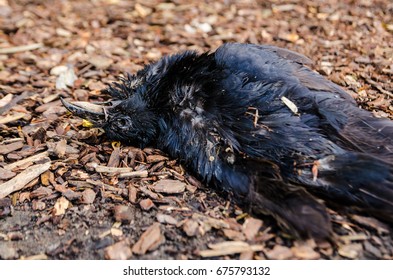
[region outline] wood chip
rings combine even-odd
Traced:
[[[268,259],[275,260],[283,260],[290,259],[293,257],[293,253],[291,249],[285,246],[279,245],[275,245],[272,250],[268,251],[265,252],[265,253],[268,258]]]
[[[0,154],[7,154],[14,151],[21,149],[23,146],[23,142],[21,141],[17,141],[19,142],[15,142],[5,145],[0,145]]]
[[[178,221],[173,217],[169,215],[158,213],[156,217],[158,222],[166,224],[177,225],[178,223]]]
[[[189,237],[198,235],[199,231],[199,223],[192,219],[187,219],[184,223],[182,229],[183,227],[183,230]]]
[[[26,164],[27,163],[32,163],[40,160],[49,156],[49,153],[46,151],[39,154],[34,155],[25,159],[21,160],[18,161],[4,166],[5,169],[9,170],[13,170],[13,169]]]
[[[171,194],[175,194],[184,192],[185,190],[186,184],[183,182],[176,180],[165,179],[158,181],[153,187],[154,191],[161,193]]]
[[[351,218],[355,221],[360,224],[374,229],[380,234],[388,234],[389,232],[389,227],[385,224],[378,220],[372,217],[367,217],[356,215],[352,215]]]
[[[64,158],[66,151],[67,146],[67,142],[64,138],[57,143],[56,144],[54,151],[57,157],[60,158]]]
[[[125,167],[121,168],[117,167],[111,167],[99,165],[96,163],[94,162],[89,165],[94,168],[96,172],[103,173],[113,174],[130,173],[134,171],[134,169],[132,168]]]
[[[53,213],[56,217],[57,216],[65,214],[66,210],[69,206],[70,204],[68,200],[64,197],[60,197],[56,202],[53,209]]]
[[[255,239],[255,237],[259,231],[263,224],[262,220],[257,219],[253,218],[247,218],[244,223],[243,226],[243,232],[246,238],[246,239],[250,241]]]
[[[41,175],[41,174],[49,169],[51,165],[51,162],[46,162],[46,163],[34,165],[28,168],[10,180],[2,184],[0,184],[0,198],[3,198],[8,195],[23,188],[24,186],[34,179]]]
[[[82,193],[82,195],[81,202],[85,204],[90,204],[94,202],[96,195],[96,193],[91,189],[85,189]]]
[[[137,200],[137,196],[138,192],[137,188],[133,187],[134,186],[129,186],[128,191],[128,197],[130,202],[135,204]]]
[[[15,176],[16,174],[16,173],[6,169],[0,167],[0,180],[7,180]]]
[[[347,244],[340,247],[339,246],[338,252],[340,256],[350,259],[357,259],[360,254],[362,250],[362,245],[357,243],[353,244]]]
[[[231,240],[238,241],[244,241],[246,239],[243,233],[235,230],[229,229],[223,229],[223,232],[226,237]]]
[[[107,57],[102,56],[98,55],[94,55],[96,56],[93,56],[87,61],[96,67],[98,69],[107,69],[113,62],[113,60]]]
[[[141,171],[123,172],[118,175],[119,178],[144,178],[148,177],[148,171],[146,170],[141,170]]]
[[[228,255],[236,254],[246,252],[252,252],[265,250],[263,245],[251,245],[245,242],[239,241],[225,241],[227,242],[223,242],[214,244],[209,244],[208,246],[212,249],[210,250],[203,250],[198,252],[199,255],[203,257],[212,257]]]
[[[160,155],[148,155],[146,159],[147,163],[154,163],[162,161],[168,160],[168,157],[167,157]]]
[[[146,211],[150,210],[151,208],[155,206],[152,200],[148,198],[146,199],[141,200],[139,204],[140,204],[141,208]]]
[[[301,259],[307,259],[309,260],[314,259],[318,259],[320,258],[320,254],[317,252],[310,246],[306,243],[300,244],[302,245],[292,247],[291,250],[295,257]]]
[[[155,250],[157,248],[162,244],[165,242],[165,237],[162,235],[159,223],[155,223],[149,227],[141,236],[139,240],[137,242],[132,248],[132,252],[139,255],[142,255],[149,251]]]
[[[132,249],[131,251],[130,243],[128,239],[125,239],[105,248],[104,253],[105,258],[111,260],[126,260],[130,258],[131,258],[132,254]]]
[[[0,120],[0,124],[5,124],[16,121],[23,118],[28,115],[25,113],[18,112],[11,115],[7,115],[7,116],[1,118]]]
[[[120,157],[121,149],[117,147],[115,147],[112,152],[110,158],[109,158],[107,166],[110,167],[118,167],[120,163]]]
[[[135,213],[133,209],[133,208],[123,205],[117,205],[113,208],[114,212],[114,217],[117,222],[128,223],[129,223],[135,219]]]

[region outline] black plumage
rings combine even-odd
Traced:
[[[387,221],[393,222],[393,122],[387,119],[377,119],[369,112],[358,108],[353,99],[338,86],[308,68],[309,59],[295,52],[271,46],[232,43],[225,44],[212,53],[198,54],[192,51],[165,57],[149,65],[134,75],[130,75],[106,89],[114,99],[106,106],[87,109],[86,104],[63,102],[70,111],[93,122],[104,129],[109,138],[140,147],[151,146],[159,148],[174,158],[178,158],[183,165],[205,183],[234,193],[238,198],[251,204],[256,211],[274,216],[277,221],[297,236],[304,237],[327,238],[331,232],[330,219],[323,204],[315,197],[319,197],[336,204],[353,207]]]

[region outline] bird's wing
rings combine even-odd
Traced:
[[[307,64],[311,64],[311,60],[304,56],[295,52],[273,46],[247,44],[229,43],[219,47],[215,53],[215,57],[218,64],[235,71],[242,71],[261,80],[266,79],[273,82],[279,80],[294,84],[299,83],[311,90],[326,91],[336,93],[342,98],[353,101],[349,95],[338,86],[303,65]]]
[[[276,91],[275,99],[270,102],[277,102],[282,96],[287,97],[291,100],[299,111],[301,122],[325,133],[326,138],[343,147],[380,156],[393,164],[393,122],[389,120],[377,119],[369,112],[359,109],[351,96],[338,86],[304,65],[309,61],[306,57],[291,51],[271,46],[264,46],[249,44],[228,43],[222,46],[215,53],[216,62],[222,67],[229,70],[236,75],[240,74],[247,75],[250,83],[262,83],[269,95]],[[262,104],[262,109],[269,107]],[[267,101],[269,97],[263,97]]]

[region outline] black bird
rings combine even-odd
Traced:
[[[206,184],[232,192],[240,199],[249,203],[258,212],[274,216],[278,222],[298,237],[328,238],[331,233],[330,221],[325,207],[316,196],[330,202],[352,207],[393,223],[393,121],[375,118],[370,112],[358,108],[354,100],[341,88],[305,66],[311,61],[303,55],[278,47],[248,44],[229,43],[223,45],[214,52],[200,54],[190,51],[166,57],[145,67],[134,75],[130,75],[113,84],[106,91],[114,98],[109,104],[89,106],[81,102],[70,103],[62,100],[68,110],[81,117],[86,118],[105,130],[108,138],[141,147],[150,146],[161,149],[174,158],[178,158],[184,166]]]

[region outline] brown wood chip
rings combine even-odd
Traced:
[[[8,144],[4,145],[0,145],[0,154],[7,154],[14,151],[21,149],[23,146],[24,145],[22,141],[17,141],[19,142],[15,142]]]
[[[137,242],[132,248],[132,252],[136,254],[142,255],[146,253],[148,251],[154,250],[159,247],[159,246],[165,242],[165,237],[162,235],[159,223],[155,223],[149,227],[141,236],[139,240]]]
[[[178,221],[173,217],[169,215],[158,213],[156,217],[158,222],[166,224],[177,225],[178,223]]]
[[[168,157],[167,157],[160,155],[148,155],[146,159],[147,163],[154,163],[162,161],[168,160]]]
[[[130,243],[128,239],[124,239],[124,240],[118,242],[112,245],[105,248],[104,253],[106,259],[113,260],[126,260],[130,258],[131,258],[132,254],[132,249],[131,251]]]
[[[174,194],[181,193],[185,191],[186,184],[182,182],[177,180],[164,179],[159,181],[151,188],[155,189],[153,190],[160,193]]]
[[[238,241],[244,241],[246,239],[243,233],[235,230],[229,229],[223,229],[223,232],[226,237],[231,240]]]
[[[34,179],[41,175],[41,174],[49,169],[51,165],[51,162],[47,162],[42,164],[38,164],[31,166],[10,180],[2,184],[0,184],[0,198],[3,198],[11,193],[12,193],[21,189],[27,184]]]
[[[139,202],[141,203],[139,203],[142,209],[148,211],[146,210],[150,210],[153,207],[155,206],[152,200],[148,198],[146,199],[144,199]]]
[[[16,175],[16,173],[6,169],[0,167],[0,180],[5,180],[10,179]]]
[[[265,250],[263,245],[251,245],[245,242],[239,241],[225,241],[227,242],[223,242],[214,244],[209,244],[210,249],[212,250],[203,250],[198,252],[200,256],[205,257],[212,257],[228,255],[236,254],[246,252],[252,252]]]
[[[58,158],[64,158],[66,151],[67,146],[67,142],[64,138],[57,143],[56,144],[54,151],[54,152]]]
[[[268,258],[268,259],[277,260],[281,260],[290,259],[293,257],[293,253],[291,249],[285,246],[279,245],[275,245],[272,250],[268,251],[265,252],[265,253]]]
[[[94,202],[96,195],[96,193],[91,189],[85,189],[82,193],[82,197],[81,202],[85,204],[90,204]]]
[[[135,214],[133,208],[123,205],[117,205],[113,208],[114,212],[114,216],[116,221],[125,223],[129,223],[135,219]]]
[[[198,234],[199,224],[195,220],[191,219],[187,219],[184,223],[183,225],[183,229],[186,234],[191,237],[192,236],[196,236]]]
[[[69,206],[70,203],[69,202],[65,197],[60,197],[56,202],[53,209],[53,214],[56,216],[65,214],[66,210]]]
[[[259,231],[263,224],[262,220],[257,219],[253,218],[247,218],[244,223],[243,226],[243,232],[246,238],[246,239],[250,241],[255,239],[255,237]]]

